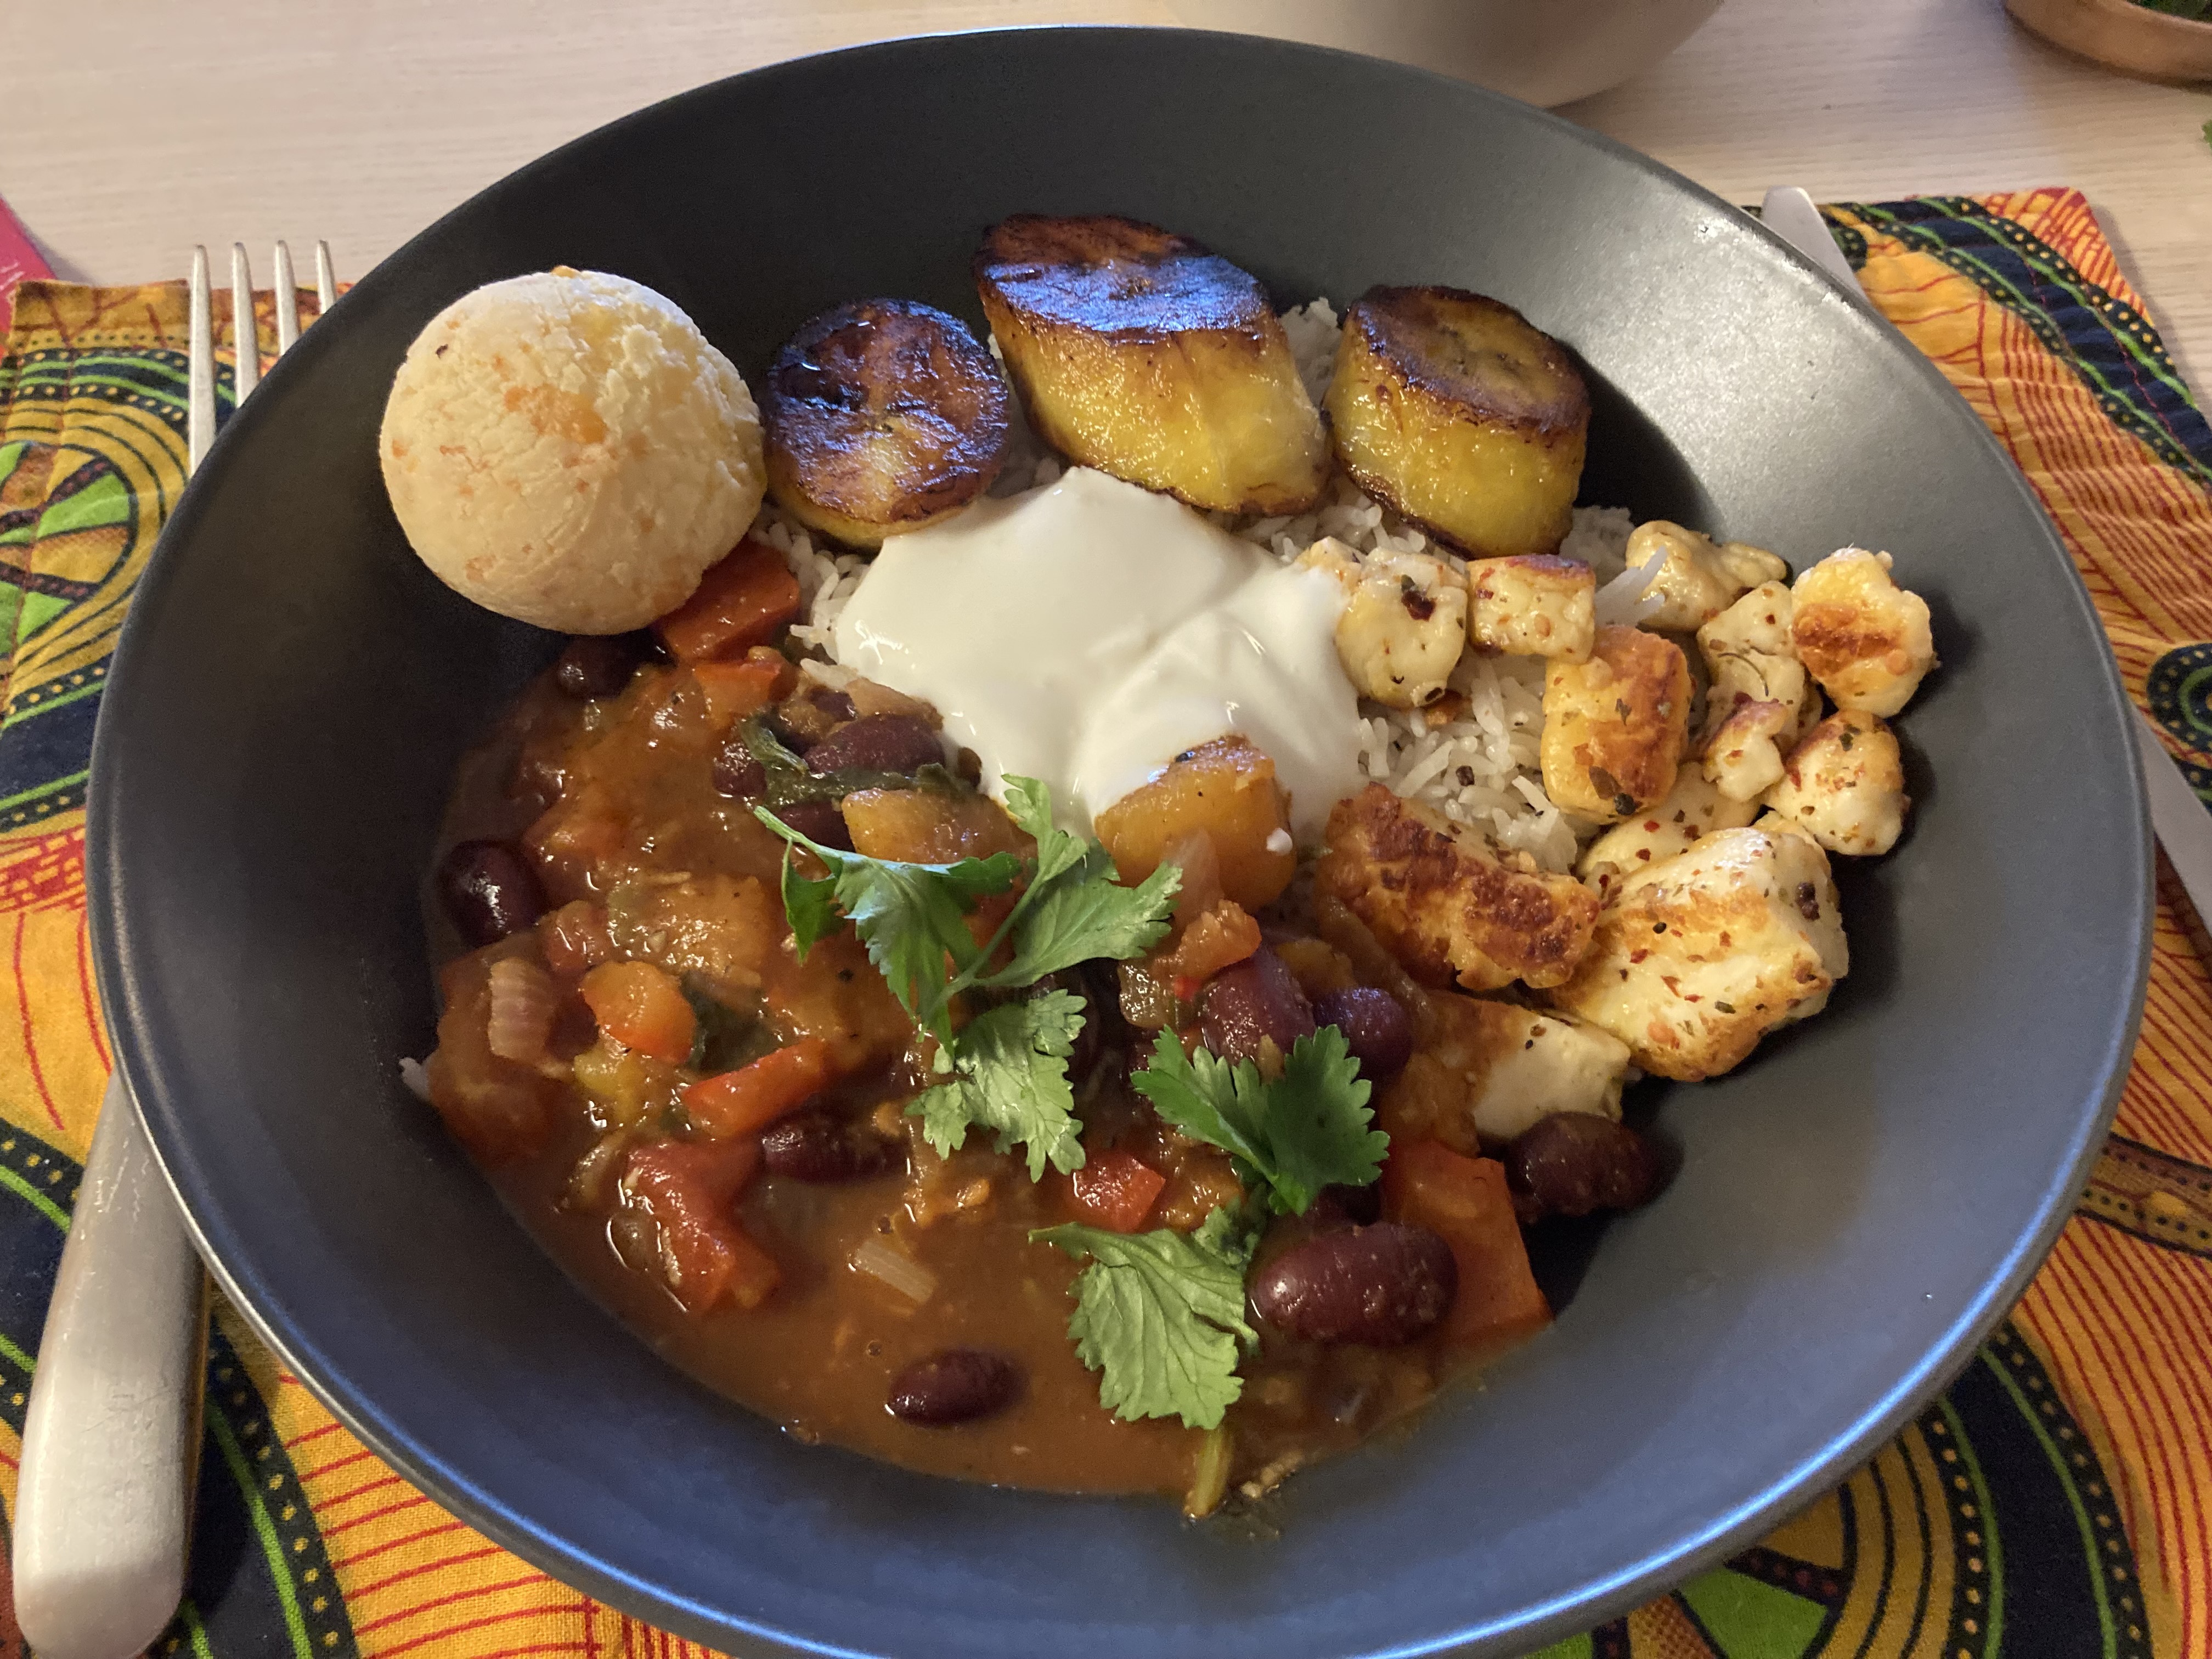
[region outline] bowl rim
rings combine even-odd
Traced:
[[[175,1170],[187,1162],[181,1105],[134,1018],[150,976],[133,957],[119,902],[125,834],[102,775],[112,775],[118,739],[106,711],[129,702],[138,640],[184,560],[169,549],[191,541],[210,494],[202,477],[218,475],[240,447],[228,423],[165,523],[122,627],[94,738],[86,827],[90,924],[96,981],[110,1024],[112,1053],[149,1131],[157,1163],[207,1271],[255,1334],[350,1434],[434,1503],[560,1583],[722,1650],[872,1658],[867,1652],[781,1631],[754,1615],[702,1605],[620,1571],[515,1514],[459,1469],[420,1455],[382,1424],[374,1404],[349,1376],[335,1387],[300,1361],[289,1314],[264,1314],[255,1277],[234,1270],[218,1246],[234,1240],[196,1211]],[[2147,992],[2154,914],[2153,841],[2135,744],[2117,744],[2131,788],[2125,810],[2136,831],[2116,849],[2138,894],[2125,1015],[2112,1034],[2100,1097],[2082,1115],[2058,1164],[1991,1277],[1911,1367],[1862,1413],[1753,1496],[1662,1548],[1585,1583],[1578,1590],[1427,1643],[1375,1650],[1379,1655],[1437,1654],[1509,1637],[1531,1645],[1575,1633],[1682,1583],[1762,1536],[1862,1464],[1958,1373],[2017,1301],[2057,1241],[2090,1174],[2124,1087]],[[435,219],[356,282],[362,287],[499,196],[672,106],[709,102],[794,70],[929,50],[991,53],[1003,40],[1043,35],[1178,42],[1232,42],[1237,52],[1361,63],[1449,88],[1626,165],[1713,210],[1740,219],[1879,330],[1881,324],[1836,278],[1739,207],[1647,155],[1546,110],[1434,70],[1325,46],[1228,31],[1133,25],[1044,24],[902,35],[763,64],[676,93],[596,127],[512,170]],[[1954,421],[1967,441],[1982,444],[2042,529],[2046,554],[2060,562],[2072,603],[2103,648],[2094,687],[2082,686],[2083,717],[2126,734],[2132,705],[2080,570],[2026,478],[1984,423],[1953,392]],[[1899,337],[1904,369],[1949,392],[1940,368]],[[305,374],[314,356],[312,330],[269,374]]]

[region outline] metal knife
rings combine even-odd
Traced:
[[[2166,750],[2157,728],[2138,708],[2136,712],[2136,738],[2144,777],[2150,817],[2157,839],[2200,917],[2212,925],[2212,817]],[[1851,297],[1879,317],[1810,197],[1800,187],[1779,187],[1767,191],[1761,207],[1762,222],[1837,280]]]

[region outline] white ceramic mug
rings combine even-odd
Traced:
[[[1604,91],[1656,62],[1686,40],[1717,9],[1721,0],[1169,0],[1180,19],[1194,27],[1274,36],[1351,50],[1449,73],[1534,104],[1550,106]]]

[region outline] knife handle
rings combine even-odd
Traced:
[[[109,1078],[37,1355],[22,1439],[13,1551],[15,1608],[22,1634],[42,1659],[130,1659],[150,1644],[172,1618],[184,1591],[189,1514],[195,1480],[206,1321],[204,1275],[119,1073]]]

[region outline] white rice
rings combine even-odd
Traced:
[[[1449,683],[1451,694],[1437,708],[1408,711],[1363,703],[1369,736],[1360,756],[1365,775],[1486,834],[1504,848],[1524,852],[1547,871],[1566,871],[1593,827],[1561,811],[1543,792],[1539,757],[1544,663],[1541,659],[1486,655],[1470,650],[1463,653]],[[1319,538],[1333,536],[1359,554],[1425,551],[1463,569],[1466,561],[1403,521],[1339,473],[1319,507],[1304,514],[1255,519],[1212,514],[1214,522],[1287,562]],[[807,531],[769,506],[752,532],[781,550],[801,586],[802,617],[791,632],[802,646],[834,659],[833,624],[866,571],[864,556],[817,545]],[[1632,623],[1657,602],[1643,592],[1659,563],[1629,572],[1624,554],[1633,521],[1626,508],[1579,507],[1560,553],[1590,565],[1599,582],[1598,622]],[[1340,334],[1339,318],[1323,298],[1281,316],[1301,380],[1318,404],[1331,378]],[[991,494],[1003,496],[1046,486],[1059,478],[1065,465],[1037,440],[1012,398],[1014,427],[1008,459]]]

